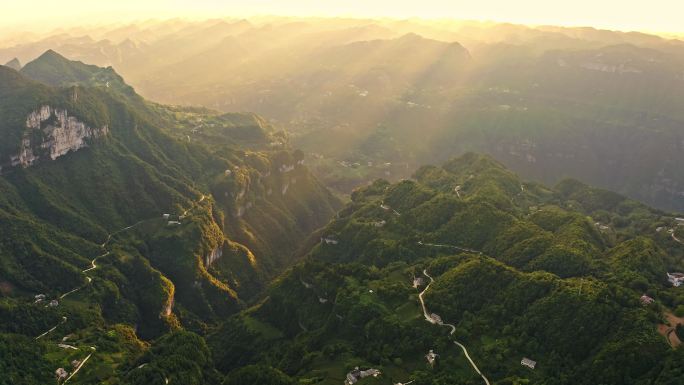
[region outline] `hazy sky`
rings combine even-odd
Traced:
[[[246,16],[255,14],[345,16],[384,16],[400,18],[418,17],[423,18],[444,18],[507,21],[528,24],[585,25],[614,29],[668,32],[684,32],[684,0],[568,0],[564,1],[552,0],[352,0],[0,0],[0,26],[32,29],[37,25],[45,27],[57,27],[65,24],[180,16],[193,17]]]

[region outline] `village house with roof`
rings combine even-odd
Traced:
[[[667,273],[667,277],[669,282],[675,287],[678,287],[684,284],[684,273]]]
[[[339,242],[335,236],[331,235],[330,236],[322,237],[321,239],[321,243],[336,245],[339,243]]]
[[[357,383],[361,379],[368,377],[377,377],[381,375],[381,371],[373,368],[366,370],[360,370],[359,367],[355,367],[355,368],[347,374],[344,384],[347,385],[353,385]]]
[[[642,305],[646,306],[651,304],[655,302],[655,300],[651,297],[645,294],[644,294],[640,297],[640,301]]]
[[[435,313],[431,313],[433,314],[430,314],[430,322],[432,322],[434,324],[442,325],[443,323],[443,321],[440,316]]]
[[[69,373],[63,368],[58,368],[55,372],[56,377],[58,381],[62,381],[62,380],[66,379]]]
[[[524,357],[521,361],[521,365],[529,368],[534,370],[536,366],[537,362],[528,358]]]
[[[433,349],[430,349],[426,356],[425,356],[429,364],[433,369],[435,365],[439,356],[439,355],[435,353]]]

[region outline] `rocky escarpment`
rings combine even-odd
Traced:
[[[10,156],[9,163],[11,167],[28,167],[42,159],[54,160],[72,151],[78,150],[87,146],[90,140],[108,135],[108,127],[92,128],[74,117],[69,115],[66,109],[55,108],[45,105],[32,112],[27,116],[25,125],[26,129],[23,135],[19,152],[14,155]]]
[[[215,261],[222,257],[223,253],[222,245],[220,245],[215,248],[208,254],[205,257],[205,266],[208,267],[212,265]]]

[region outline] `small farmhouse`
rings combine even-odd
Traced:
[[[525,366],[531,369],[535,369],[537,362],[528,358],[522,358],[521,363],[522,366]]]

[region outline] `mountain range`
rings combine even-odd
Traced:
[[[469,151],[490,154],[524,177],[553,185],[568,176],[619,193],[663,209],[684,211],[684,180],[678,166],[684,162],[681,105],[684,76],[684,42],[642,33],[627,33],[589,28],[531,27],[510,24],[449,21],[295,18],[264,17],[247,20],[153,21],[99,29],[67,28],[42,37],[8,42],[0,51],[0,62],[16,59],[26,63],[51,47],[70,58],[115,68],[146,97],[158,102],[201,106],[226,112],[251,111],[290,133],[291,143],[310,155],[312,171],[338,194],[349,194],[355,187],[379,177],[400,180],[424,163],[440,163]]]
[[[56,344],[33,339],[54,324],[62,325],[44,340],[71,336],[68,341],[97,339],[108,334],[142,348],[136,336],[150,340],[182,326],[199,331],[218,319],[237,312],[263,289],[270,279],[292,263],[309,233],[327,222],[340,203],[306,170],[302,153],[290,150],[285,137],[254,115],[222,114],[207,110],[166,107],[145,101],[112,70],[70,61],[50,50],[18,71],[0,66],[0,105],[2,145],[0,155],[2,162],[0,215],[3,230],[0,236],[3,346],[22,335],[16,356],[44,351],[34,377],[27,375],[34,367],[8,367],[10,383],[46,383],[55,370],[44,370],[47,361],[54,365],[80,353],[80,346],[66,356]],[[98,364],[110,371],[124,360],[120,346],[97,346],[99,352],[112,355]]]
[[[575,384],[676,385],[683,378],[684,302],[684,220],[681,215],[682,157],[680,42],[647,35],[583,29],[468,23],[268,18],[257,21],[147,22],[96,31],[77,29],[1,49],[0,98],[0,385],[61,383],[122,385],[203,384],[213,385],[378,384]]]

